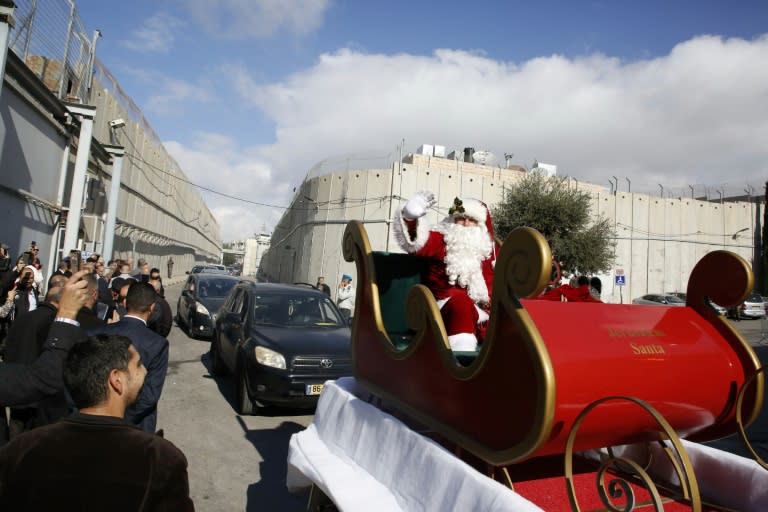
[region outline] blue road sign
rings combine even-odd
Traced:
[[[615,278],[615,284],[618,286],[624,286],[626,283],[626,276],[624,275],[616,275]]]

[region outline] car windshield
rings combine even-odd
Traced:
[[[685,301],[673,295],[666,295],[662,297],[669,303],[676,303],[685,304]]]
[[[754,293],[749,295],[749,296],[746,300],[746,302],[757,303],[763,302],[762,298],[759,294]]]
[[[272,325],[286,327],[342,327],[346,325],[343,319],[337,311],[333,304],[327,297],[318,295],[256,294],[254,302],[254,324],[259,325]]]
[[[198,284],[198,295],[202,298],[221,298],[225,297],[238,281],[234,279],[201,279]]]

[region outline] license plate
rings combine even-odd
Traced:
[[[319,395],[322,391],[324,387],[324,384],[308,384],[310,385],[306,385],[306,395]]]

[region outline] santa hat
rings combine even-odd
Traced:
[[[489,233],[493,236],[494,231],[488,207],[485,203],[476,199],[469,198],[463,200],[456,197],[453,204],[449,210],[449,214],[452,218],[461,217],[466,217],[476,221],[480,226],[484,226]]]

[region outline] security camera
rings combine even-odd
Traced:
[[[117,118],[109,122],[110,127],[113,128],[120,128],[125,126],[126,124],[125,120],[121,118]]]

